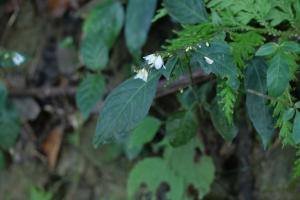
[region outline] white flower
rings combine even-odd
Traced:
[[[14,53],[12,60],[13,60],[14,64],[18,66],[18,65],[22,64],[25,60],[25,59],[22,55],[18,53]]]
[[[149,66],[150,64],[150,67],[156,67],[154,68],[158,70],[162,67],[164,67],[165,68],[163,60],[161,56],[160,55],[150,54],[150,55],[143,57],[146,61]]]
[[[205,43],[206,47],[209,47],[210,46],[208,42]]]
[[[205,56],[204,58],[207,64],[211,64],[210,65],[214,63],[214,61],[208,57]]]
[[[187,52],[192,50],[194,48],[190,46],[189,46],[184,50]]]
[[[202,48],[201,44],[199,44],[198,47],[201,48]]]
[[[147,70],[143,68],[143,69],[137,71],[137,73],[134,77],[134,79],[142,79],[143,81],[147,82],[148,76],[148,71]]]

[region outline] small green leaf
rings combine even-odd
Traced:
[[[213,73],[223,78],[227,78],[227,83],[232,89],[237,90],[239,87],[238,72],[238,68],[234,63],[233,58],[231,54],[229,45],[222,41],[215,41],[211,43],[201,43],[200,46],[197,50],[192,56],[191,62],[197,64],[206,74]]]
[[[105,82],[102,76],[101,75],[97,75],[89,74],[88,76],[83,79],[78,88],[76,95],[76,103],[78,107],[83,114],[84,118],[87,118],[92,110],[101,98],[105,89]]]
[[[164,0],[164,5],[167,10],[168,14],[177,21],[183,24],[193,24],[205,22],[207,21],[208,14],[207,14],[204,3],[202,0]]]
[[[291,41],[284,41],[281,45],[282,48],[286,51],[295,53],[299,53],[300,51],[300,45],[298,43]]]
[[[197,132],[198,124],[197,119],[195,115],[191,110],[186,110],[188,111],[183,111],[175,113],[168,117],[168,119],[166,123],[166,132],[170,139],[170,144],[175,147],[183,145],[187,143],[195,136]]]
[[[279,52],[271,59],[267,72],[267,83],[268,93],[270,96],[277,97],[283,94],[284,90],[285,91],[289,84],[290,75],[289,68],[288,60],[286,59],[284,54]]]
[[[202,145],[196,137],[194,140],[192,140],[187,144],[183,146],[175,148],[169,147],[165,152],[164,156],[169,166],[176,174],[184,179],[185,189],[187,189],[189,185],[193,185],[198,192],[200,200],[209,192],[210,187],[213,182],[215,174],[215,167],[213,161],[210,157],[205,155],[203,151],[203,143]],[[201,156],[198,155],[200,151]],[[197,156],[200,158],[195,159]]]
[[[165,68],[161,68],[161,72],[164,77],[168,80],[170,79],[172,72],[178,61],[178,58],[177,57],[174,57],[170,58],[167,62],[165,66]]]
[[[151,72],[148,79],[147,82],[142,81],[144,80],[131,78],[120,85],[115,89],[110,94],[106,99],[100,114],[96,130],[96,134],[94,138],[94,143],[96,147],[100,144],[123,140],[144,118],[147,114],[149,110],[153,100],[155,96],[156,88],[159,77],[160,77],[158,73],[154,72],[152,75]]]
[[[45,191],[42,189],[36,187],[32,187],[30,191],[30,200],[49,200],[53,199],[53,197],[52,193]]]
[[[300,109],[300,101],[299,101],[297,102],[296,102],[294,106],[296,107],[294,108]]]
[[[177,200],[182,200],[183,194],[184,193],[183,188],[183,180],[175,175],[168,167],[165,161],[159,158],[149,158],[141,161],[135,165],[129,176],[128,181],[128,186],[127,190],[128,194],[128,199],[134,199],[135,194],[137,194],[143,183],[146,187],[146,191],[150,192],[150,199],[155,199],[155,195],[157,190],[162,183],[167,183],[170,187],[170,191],[166,194],[168,199]]]
[[[133,56],[140,56],[141,52],[141,49],[145,43],[147,38],[147,35],[151,25],[151,21],[153,16],[155,12],[156,4],[157,0],[129,0],[129,5],[128,3],[127,9],[125,29],[125,37],[127,46],[129,50]]]
[[[227,121],[223,111],[222,110],[219,106],[217,102],[217,99],[215,99],[209,109],[210,116],[213,124],[215,128],[222,137],[226,140],[230,142],[236,137],[238,130],[234,123],[230,124]]]
[[[160,120],[159,120],[156,118],[148,116],[134,129],[132,134],[130,137],[129,147],[130,146],[136,146],[143,145],[151,141],[154,137],[157,132],[158,131],[161,124]]]
[[[296,113],[296,116],[294,120],[293,126],[293,130],[292,137],[295,144],[299,144],[300,142],[300,113],[298,110]]]
[[[101,38],[104,42],[108,48],[112,47],[122,28],[124,19],[124,10],[122,6],[119,1],[115,1],[113,2],[105,3],[95,7],[87,17],[85,21],[84,20],[83,30],[86,36],[91,34],[98,38]]]
[[[160,8],[162,9],[158,9],[156,15],[153,17],[152,22],[153,23],[164,17],[168,14],[167,10],[164,8]]]
[[[255,55],[258,56],[267,56],[272,54],[275,53],[279,46],[275,43],[274,42],[271,42],[267,43],[263,45],[257,50]]]
[[[10,103],[6,103],[4,107],[0,110],[0,139],[1,137],[0,144],[0,148],[7,150],[14,145],[19,134],[20,128],[19,118],[14,106]]]
[[[253,91],[262,94],[266,94],[266,73],[267,67],[265,62],[261,59],[256,58],[252,60],[252,61],[248,63],[246,70],[245,85],[245,90],[247,91],[246,98],[246,102],[247,110],[249,117],[260,137],[265,148],[270,141],[274,133],[274,125],[272,117],[272,113],[269,107],[265,98],[255,94],[251,92]]]
[[[293,108],[289,108],[284,114],[283,118],[283,122],[286,122],[290,120],[294,117],[296,110]]]
[[[97,70],[105,68],[108,62],[109,53],[106,45],[102,39],[98,35],[94,34],[89,34],[84,39],[81,44],[80,52],[83,62],[89,69],[93,70]]]

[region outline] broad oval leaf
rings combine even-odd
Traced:
[[[123,25],[124,17],[124,10],[122,6],[119,1],[114,1],[113,3],[111,2],[100,5],[94,8],[88,16],[85,21],[83,26],[83,30],[86,36],[87,35],[91,35],[89,34],[97,35],[97,37],[102,39],[105,43],[108,48],[112,46],[120,32]]]
[[[262,95],[266,94],[267,89],[266,88],[266,73],[267,67],[265,62],[261,59],[255,58],[247,65],[246,72],[245,82],[246,98],[246,104],[247,110],[249,117],[260,137],[265,148],[274,134],[274,125],[270,108],[268,107],[266,99],[263,97],[256,94],[262,94]]]
[[[298,111],[297,110],[293,125],[293,129],[292,138],[295,144],[299,144],[300,142],[300,112]]]
[[[17,112],[12,104],[8,103],[6,103],[6,104],[0,111],[0,139],[1,137],[0,144],[0,149],[8,150],[8,149],[14,145],[18,136],[20,131],[20,127],[19,118]]]
[[[284,41],[281,45],[284,50],[289,52],[298,53],[300,52],[300,45],[298,43],[291,41]]]
[[[227,82],[230,87],[235,90],[239,89],[238,70],[237,66],[234,63],[233,58],[231,54],[229,45],[222,41],[217,41],[210,43],[201,43],[199,47],[196,51],[192,56],[191,62],[197,64],[206,74],[213,73],[223,78],[227,78]]]
[[[278,48],[278,45],[276,43],[272,42],[268,43],[267,43],[263,45],[257,50],[255,55],[258,56],[267,56],[272,54],[275,53]]]
[[[108,62],[109,53],[106,45],[102,39],[96,34],[88,34],[84,39],[81,44],[80,52],[82,59],[83,62],[87,67],[88,68],[92,70],[97,70],[105,68]]]
[[[169,168],[164,160],[159,158],[149,158],[141,161],[136,164],[132,170],[129,176],[128,181],[128,186],[127,190],[128,194],[128,199],[134,199],[135,194],[137,194],[138,190],[144,183],[148,191],[151,192],[151,199],[155,199],[155,195],[157,190],[162,183],[167,183],[170,187],[170,191],[166,195],[168,199],[177,200],[182,200],[183,198],[184,189],[183,180],[179,177],[174,174]]]
[[[126,81],[122,84],[112,91],[105,101],[102,110],[101,110],[96,130],[96,134],[94,138],[94,143],[96,147],[97,145],[110,142],[123,140],[144,118],[147,114],[149,110],[153,100],[155,96],[156,88],[159,77],[159,73],[155,73],[149,76],[147,83],[140,79],[136,79],[132,78]]]
[[[168,14],[177,21],[183,24],[194,24],[199,23],[206,22],[208,16],[205,7],[204,2],[201,0],[164,0],[164,5],[167,10]]]
[[[170,144],[175,147],[183,145],[187,143],[195,136],[197,132],[198,124],[196,117],[192,110],[186,110],[188,111],[183,111],[172,114],[168,119],[166,125],[166,132],[170,139]]]
[[[78,88],[76,95],[76,103],[79,109],[83,114],[84,118],[87,118],[92,110],[101,98],[105,89],[105,83],[104,79],[101,75],[95,74],[90,74],[82,80]]]
[[[285,91],[289,84],[290,74],[289,69],[289,65],[288,61],[283,53],[278,53],[271,59],[267,72],[267,83],[268,93],[270,96],[277,97],[283,94],[284,90]]]
[[[133,56],[140,56],[141,52],[141,49],[145,43],[147,38],[147,35],[151,25],[151,21],[153,16],[155,12],[156,4],[157,0],[129,0],[129,5],[128,3],[127,9],[125,27],[125,37],[127,46],[129,50]]]

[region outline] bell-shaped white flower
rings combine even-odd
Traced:
[[[25,60],[25,59],[22,55],[18,53],[14,53],[13,57],[12,58],[14,64],[18,66],[22,64]]]
[[[154,68],[158,70],[162,67],[164,67],[165,68],[163,60],[161,56],[160,55],[150,54],[150,55],[143,57],[149,66],[150,64],[150,67],[156,67]]]
[[[210,65],[214,63],[214,61],[208,57],[205,56],[204,58],[207,64],[211,64]]]
[[[146,82],[147,82],[148,76],[148,71],[147,70],[143,68],[143,69],[138,70],[137,73],[134,77],[134,79],[141,79]]]

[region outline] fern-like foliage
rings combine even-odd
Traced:
[[[232,46],[232,51],[234,60],[239,67],[242,68],[245,66],[244,60],[250,60],[256,50],[256,47],[263,44],[264,42],[264,37],[263,37],[259,34],[253,31],[248,31],[250,32],[241,33],[237,33],[231,32],[230,35],[233,42],[230,43],[231,48]]]
[[[293,179],[295,179],[299,177],[300,177],[300,148],[298,148],[296,154],[297,158],[294,163],[293,174]]]
[[[222,83],[218,84],[217,93],[219,101],[218,102],[221,107],[223,111],[225,116],[228,123],[231,124],[233,123],[233,119],[234,107],[236,100],[237,96],[237,92],[235,91],[224,82],[220,82]]]
[[[166,51],[170,53],[174,53],[183,49],[191,48],[192,47],[199,44],[202,41],[206,41],[213,37],[213,36],[216,32],[216,28],[213,24],[209,23],[203,23],[205,24],[189,25],[184,25],[182,30],[178,31],[175,31],[176,36],[174,39],[166,40],[167,44],[163,47]]]

